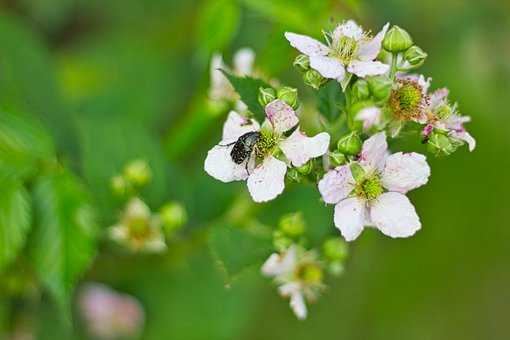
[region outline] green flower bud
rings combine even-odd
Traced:
[[[318,90],[327,80],[327,79],[321,76],[316,70],[310,69],[304,73],[303,78],[305,84],[312,87],[313,88]]]
[[[385,76],[376,76],[374,77],[368,77],[367,80],[370,92],[376,100],[384,100],[388,99],[391,93],[392,87],[392,80]]]
[[[451,154],[457,150],[457,149],[462,143],[458,141],[454,140],[450,138],[446,135],[440,132],[433,131],[429,137],[427,143],[427,150],[436,156],[447,156]]]
[[[336,151],[329,153],[329,159],[331,163],[334,167],[345,164],[347,162],[347,158],[343,153]]]
[[[308,56],[303,54],[299,54],[295,59],[293,63],[293,67],[294,66],[300,70],[300,71],[305,72],[310,69],[310,61]]]
[[[123,176],[118,175],[111,178],[111,183],[110,181],[111,188],[114,193],[119,196],[124,196],[127,192],[129,188],[129,184],[126,181]]]
[[[335,261],[330,263],[329,263],[327,268],[329,273],[334,276],[340,276],[344,271],[344,267],[341,261]]]
[[[259,89],[258,100],[261,106],[265,107],[268,104],[276,99],[276,91],[272,88],[266,88],[260,87]]]
[[[348,254],[348,248],[347,244],[343,240],[338,237],[333,237],[335,238],[331,238],[324,242],[323,247],[323,253],[326,259],[330,261],[341,261],[345,260]]]
[[[404,57],[407,62],[413,66],[417,67],[422,65],[427,57],[428,55],[419,47],[415,45],[411,47],[404,53]]]
[[[277,98],[285,102],[294,109],[297,109],[298,105],[298,92],[296,88],[287,87],[283,87],[278,90],[277,94]]]
[[[282,252],[289,248],[293,243],[293,240],[284,234],[283,231],[279,230],[275,230],[273,233],[273,245],[274,247],[278,252]]]
[[[337,145],[338,151],[344,154],[351,155],[356,155],[361,151],[362,143],[361,139],[360,138],[356,132],[352,132],[338,140]]]
[[[394,25],[386,34],[382,44],[384,49],[390,52],[395,53],[403,52],[410,48],[413,44],[413,41],[411,37],[408,32],[398,26]]]
[[[177,202],[170,202],[161,207],[159,215],[164,229],[167,235],[171,235],[174,231],[184,225],[187,221],[187,214],[186,210],[183,205]]]
[[[297,168],[298,172],[303,175],[307,175],[310,174],[313,169],[314,163],[313,165],[313,160],[311,160],[302,166]]]
[[[355,101],[360,101],[368,99],[370,95],[370,91],[367,80],[359,79],[353,84],[351,91],[351,93]]]
[[[298,170],[299,169],[294,168],[290,168],[286,173],[287,178],[294,182],[300,183],[302,176]]]
[[[125,167],[124,172],[125,179],[130,183],[136,186],[142,186],[148,183],[152,179],[152,174],[150,169],[146,161],[142,160],[135,160],[130,163]]]
[[[279,224],[279,229],[287,236],[293,238],[299,237],[304,233],[306,225],[303,216],[301,212],[296,212],[285,215],[280,219]]]

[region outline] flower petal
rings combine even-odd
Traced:
[[[344,78],[345,74],[345,69],[343,64],[339,60],[325,56],[310,56],[310,68],[314,69],[320,73],[323,77],[331,79],[339,79],[339,81]]]
[[[309,56],[323,56],[328,54],[329,50],[327,46],[316,40],[310,37],[303,35],[293,33],[289,32],[285,32],[285,37],[290,43],[293,47],[297,49],[302,53]]]
[[[255,58],[255,54],[253,50],[249,48],[242,48],[235,53],[233,57],[234,70],[238,76],[251,75]]]
[[[385,160],[387,156],[387,145],[385,132],[379,132],[368,139],[364,142],[361,153],[359,159],[360,164],[367,170],[371,170],[375,169],[382,170]]]
[[[446,88],[440,88],[442,89],[438,89],[435,91],[430,95],[429,106],[431,110],[433,110],[439,106],[444,103],[450,91]]]
[[[368,76],[382,75],[388,72],[390,68],[389,65],[383,63],[378,61],[368,61],[354,60],[347,66],[347,71],[356,75],[362,78]]]
[[[266,260],[261,269],[262,273],[267,276],[278,276],[293,272],[296,262],[297,251],[295,246],[291,246],[285,253],[281,255],[276,253],[274,253]]]
[[[223,129],[222,140],[221,144],[225,145],[236,141],[239,137],[248,132],[254,131],[258,131],[260,128],[259,124],[254,120],[247,119],[234,111],[230,111],[224,124]]]
[[[272,156],[266,158],[262,164],[255,168],[252,174],[248,178],[247,183],[250,194],[255,202],[265,202],[273,199],[283,192],[285,175],[287,167],[285,163]]]
[[[246,170],[246,166],[244,163],[240,164],[236,164],[232,159],[230,154],[233,147],[233,145],[230,146],[216,145],[208,153],[204,163],[204,170],[211,176],[225,183],[235,181],[247,179],[248,175]]]
[[[370,209],[370,215],[372,223],[382,232],[386,235],[394,238],[401,237],[408,237],[412,235],[421,228],[421,224],[414,207],[407,197],[401,193],[393,192],[387,192],[378,197]]]
[[[370,129],[371,127],[380,123],[381,117],[381,113],[382,115],[381,109],[375,106],[370,106],[372,107],[367,107],[360,110],[357,114],[355,119],[363,122],[363,129],[366,130]]]
[[[430,175],[431,171],[425,156],[417,153],[406,153],[398,152],[387,157],[382,175],[382,183],[384,187],[390,191],[405,193],[411,190],[426,184]]]
[[[307,310],[303,295],[301,292],[297,292],[293,294],[292,293],[290,300],[290,306],[296,316],[299,320],[303,320],[306,318],[307,314]]]
[[[471,152],[475,149],[476,145],[476,141],[467,131],[463,130],[464,131],[451,131],[450,134],[453,138],[461,140],[467,143],[468,145],[469,151]]]
[[[335,204],[346,198],[350,194],[354,188],[355,181],[351,173],[350,167],[348,165],[338,166],[337,168],[326,173],[323,178],[319,181],[318,186],[319,191],[325,203],[331,204]]]
[[[280,133],[287,131],[295,126],[299,123],[299,120],[291,106],[290,106],[283,101],[278,99],[276,99],[267,105],[265,108],[266,115],[272,125],[275,132]]]
[[[337,41],[343,36],[344,36],[355,39],[356,41],[362,38],[363,34],[363,30],[356,22],[352,20],[349,20],[337,26],[333,32],[333,37],[335,41]]]
[[[389,23],[386,23],[382,30],[373,38],[371,40],[361,43],[359,49],[358,56],[360,60],[365,61],[371,61],[375,59],[378,55],[381,49],[381,45],[387,31],[389,27]]]
[[[293,166],[299,167],[305,164],[312,158],[318,157],[324,154],[328,151],[330,139],[329,134],[324,132],[318,134],[313,137],[308,137],[297,128],[287,139],[280,142],[279,146],[287,158],[291,161]]]
[[[366,210],[365,203],[357,198],[349,198],[340,202],[335,206],[334,219],[335,226],[340,230],[342,235],[346,241],[353,241],[359,236],[363,229],[366,218]]]

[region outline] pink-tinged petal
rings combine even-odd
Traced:
[[[372,223],[382,232],[386,235],[395,238],[412,236],[417,231],[421,228],[421,223],[413,205],[405,195],[395,192],[389,192],[381,195],[372,203],[370,210],[370,215]]]
[[[329,134],[324,132],[320,133],[313,137],[308,137],[297,128],[287,139],[280,142],[279,147],[294,166],[299,167],[303,165],[313,158],[321,156],[328,151],[330,140]]]
[[[255,121],[246,118],[234,111],[230,111],[225,122],[223,127],[222,142],[223,145],[231,143],[237,141],[238,138],[247,132],[258,131],[260,128],[259,124]]]
[[[265,108],[266,115],[272,125],[274,130],[278,133],[282,133],[289,130],[298,124],[299,120],[292,107],[287,104],[282,100],[276,99],[267,105]]]
[[[373,38],[371,40],[361,43],[359,48],[358,55],[359,59],[363,61],[371,61],[375,59],[378,55],[381,49],[381,45],[387,31],[389,27],[389,23],[386,23],[382,30]]]
[[[356,22],[352,20],[349,20],[337,26],[333,32],[333,37],[334,41],[338,41],[341,37],[345,36],[346,37],[352,38],[357,41],[358,40],[362,38],[363,34],[363,30]]]
[[[325,45],[318,41],[310,37],[303,35],[293,33],[289,32],[285,32],[285,37],[290,43],[293,47],[297,49],[302,53],[309,56],[323,56],[329,54],[329,48]]]
[[[274,253],[266,260],[261,269],[262,273],[267,276],[273,276],[273,277],[287,274],[292,273],[295,267],[297,259],[297,251],[295,246],[291,246],[284,254],[280,255],[281,254]]]
[[[366,216],[366,209],[365,202],[357,198],[349,198],[340,202],[335,206],[334,219],[335,226],[340,230],[342,235],[346,241],[353,241],[360,235],[364,227]]]
[[[433,110],[439,106],[445,103],[445,101],[450,91],[446,88],[442,88],[435,91],[430,95],[429,106],[431,110]]]
[[[339,60],[325,56],[310,56],[310,68],[314,69],[320,73],[324,78],[333,79],[343,79],[345,75],[345,69],[343,64]]]
[[[368,76],[382,75],[388,72],[390,68],[389,65],[383,63],[378,61],[366,61],[354,60],[347,66],[347,71],[356,75],[362,78]]]
[[[262,164],[255,168],[248,178],[247,182],[248,188],[252,198],[255,202],[265,202],[273,199],[283,192],[284,188],[284,181],[287,168],[285,163],[271,156],[266,158]]]
[[[431,171],[425,156],[417,153],[406,153],[398,152],[387,157],[384,169],[382,172],[382,183],[384,187],[390,191],[405,193],[411,190],[426,184],[430,175]]]
[[[368,171],[375,170],[373,169],[380,170],[384,167],[384,163],[387,156],[387,145],[385,132],[379,132],[368,139],[364,142],[361,153],[359,159],[360,164]]]
[[[363,122],[363,128],[365,131],[376,125],[380,123],[382,114],[381,109],[375,106],[371,106],[373,107],[367,107],[360,110],[357,114],[355,119]]]
[[[331,204],[335,204],[346,198],[352,191],[354,189],[355,181],[351,173],[350,167],[348,165],[338,166],[337,168],[326,173],[323,178],[319,181],[318,186],[319,191],[325,203]]]
[[[207,152],[208,153],[204,163],[204,170],[211,176],[225,183],[235,181],[247,179],[248,175],[246,169],[245,163],[239,164],[234,163],[230,154],[234,145],[229,146],[217,145]]]
[[[251,75],[255,58],[255,54],[253,50],[249,48],[242,48],[235,53],[233,59],[234,69],[237,75],[243,76],[246,75]]]

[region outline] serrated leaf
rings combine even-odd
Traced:
[[[95,238],[96,228],[93,210],[88,199],[88,194],[76,177],[65,171],[58,174],[40,178],[35,187],[34,194],[34,205],[36,225],[31,240],[31,259],[41,281],[65,312],[69,306],[69,300],[76,282],[91,262],[95,254],[96,248]]]
[[[330,80],[323,86],[322,86],[318,92],[318,108],[320,112],[328,121],[332,122],[338,118],[342,110],[345,105],[345,98],[343,94],[340,86],[338,82],[334,80]]]
[[[255,118],[261,122],[264,120],[265,116],[264,108],[259,104],[258,100],[259,88],[262,87],[272,87],[265,82],[263,80],[246,76],[239,77],[222,70],[224,74],[239,95],[242,101],[246,104],[248,108],[255,116]]]
[[[27,234],[30,228],[31,218],[31,212],[30,197],[20,181],[6,178],[0,181],[2,194],[0,197],[0,271],[10,264],[16,258],[20,251],[24,246]]]
[[[227,283],[232,283],[243,271],[256,266],[260,266],[267,257],[271,254],[273,247],[271,233],[266,230],[255,227],[249,227],[241,228],[233,226],[229,224],[219,224],[214,226],[209,237],[209,245],[213,256],[223,272]]]

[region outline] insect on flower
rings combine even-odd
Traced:
[[[253,131],[243,134],[235,141],[222,146],[228,147],[233,145],[230,155],[235,164],[242,164],[244,161],[247,174],[249,175],[248,164],[251,156],[257,143],[260,139],[261,135],[259,131]]]

